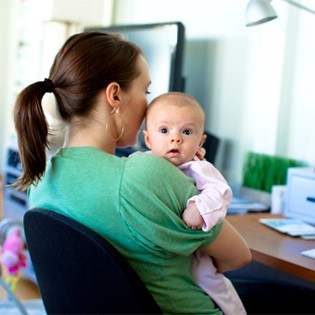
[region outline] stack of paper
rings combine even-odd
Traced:
[[[259,221],[267,226],[272,228],[280,232],[285,233],[291,236],[298,236],[304,239],[315,239],[315,227],[300,220],[294,219],[285,219],[287,218],[281,219],[269,219],[261,218]]]

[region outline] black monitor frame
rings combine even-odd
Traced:
[[[85,31],[96,31],[120,33],[127,39],[137,44],[142,49],[144,56],[148,62],[152,83],[150,89],[151,94],[148,99],[149,101],[161,94],[170,91],[184,91],[185,87],[185,81],[182,73],[183,65],[185,30],[184,25],[180,22],[167,22],[163,23],[142,24],[126,25],[114,25],[107,27],[92,26],[85,28]],[[163,87],[157,86],[160,84],[165,84]],[[161,53],[158,54],[159,49]]]

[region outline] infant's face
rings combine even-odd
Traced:
[[[198,107],[194,106],[176,106],[168,102],[164,101],[159,104],[155,104],[153,108],[150,111],[147,118],[147,126],[145,134],[145,140],[147,145],[151,150],[153,154],[161,156],[173,163],[176,166],[192,160],[203,143],[204,139],[203,131],[204,127],[204,115]]]

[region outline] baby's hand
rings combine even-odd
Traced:
[[[197,206],[194,203],[190,205],[183,211],[182,218],[186,225],[192,229],[201,229],[204,223],[204,221],[198,210]]]

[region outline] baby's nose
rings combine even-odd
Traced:
[[[179,135],[175,135],[171,137],[171,143],[175,143],[179,144],[182,143],[182,139]]]

